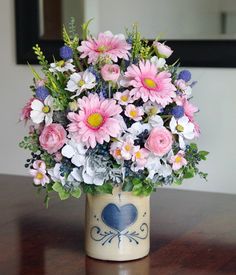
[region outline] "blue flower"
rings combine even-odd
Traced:
[[[190,71],[186,70],[183,70],[179,73],[178,78],[179,79],[181,79],[185,81],[186,82],[190,81],[191,77],[191,75]]]
[[[42,101],[44,101],[49,94],[49,92],[47,88],[43,86],[41,86],[37,88],[36,91],[36,98],[37,98]]]
[[[184,108],[181,106],[176,106],[172,108],[171,113],[174,117],[178,119],[179,118],[183,117],[184,115]]]
[[[73,56],[73,51],[70,47],[66,46],[64,46],[60,48],[60,55],[62,59],[67,60],[72,58]]]
[[[99,73],[97,71],[94,67],[95,66],[89,66],[87,70],[91,73],[96,77],[96,81],[99,81],[100,79]]]

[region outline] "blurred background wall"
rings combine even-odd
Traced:
[[[199,107],[201,112],[197,115],[198,121],[201,126],[202,134],[198,143],[201,148],[210,151],[209,159],[201,165],[202,170],[209,172],[208,182],[201,181],[199,178],[192,180],[188,180],[179,188],[207,191],[230,193],[236,193],[236,150],[235,146],[236,134],[236,69],[196,68],[191,68],[193,79],[199,81],[193,91],[194,98],[193,101]],[[0,174],[28,175],[28,171],[24,167],[24,162],[27,157],[28,153],[18,147],[18,143],[27,131],[27,127],[18,123],[19,114],[22,107],[30,96],[30,91],[29,86],[32,82],[32,76],[30,71],[26,65],[16,65],[15,50],[15,36],[14,9],[13,0],[0,0],[0,28],[1,32],[0,53],[0,59],[1,63],[0,70],[0,126]],[[85,18],[90,6],[90,14],[97,16],[97,11],[101,12],[100,16],[96,19],[94,25],[106,31],[110,26],[117,32],[123,32],[124,27],[130,24],[123,19],[128,18],[131,22],[135,21],[131,16],[129,19],[129,7],[123,11],[118,10],[120,1],[116,1],[116,6],[112,5],[111,1],[101,0],[99,6],[96,1],[87,0],[85,7]],[[112,16],[112,12],[116,12],[121,13],[119,26],[115,25]],[[141,28],[144,34],[148,32],[148,24]],[[151,16],[146,20],[152,20]],[[125,1],[127,6],[129,1]],[[148,0],[143,2],[147,4]]]

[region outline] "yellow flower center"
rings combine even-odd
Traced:
[[[149,78],[144,78],[144,83],[147,87],[151,89],[155,89],[157,86],[156,82],[153,80]]]
[[[98,47],[97,50],[98,52],[103,53],[107,51],[108,49],[106,46],[102,45]]]
[[[42,108],[43,113],[47,114],[48,113],[50,112],[50,107],[46,105]]]
[[[176,127],[176,130],[179,132],[183,132],[184,131],[184,127],[183,126],[178,124]]]
[[[78,81],[78,86],[81,87],[85,84],[85,81],[82,79]]]
[[[137,110],[134,109],[130,111],[130,115],[133,119],[134,118],[137,116]]]
[[[91,127],[96,128],[100,127],[102,124],[104,120],[102,115],[99,113],[94,113],[90,115],[89,115],[87,119],[87,122]]]
[[[65,65],[65,61],[63,60],[61,60],[56,63],[57,67],[64,67]]]
[[[38,172],[36,175],[36,179],[40,179],[39,180],[43,179],[43,177],[44,177],[42,173]]]
[[[126,151],[130,152],[129,151],[131,150],[131,146],[128,144],[126,145],[124,146],[126,147],[124,147]]]
[[[182,161],[182,157],[181,156],[177,156],[175,159],[176,164],[177,163],[180,163]]]
[[[141,157],[141,152],[139,150],[138,153],[137,151],[135,155],[137,159],[140,159]]]
[[[150,107],[149,114],[151,115],[155,115],[157,113],[158,109],[156,107],[152,107],[151,109]]]
[[[121,99],[123,102],[127,102],[128,100],[128,96],[127,95],[123,95],[122,94]]]

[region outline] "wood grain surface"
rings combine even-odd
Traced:
[[[103,262],[87,257],[84,253],[84,198],[79,200],[73,199],[61,202],[55,197],[50,202],[49,209],[45,209],[42,196],[36,194],[29,177],[0,175],[0,275],[14,275],[61,274],[72,275],[76,274],[83,275],[165,275],[174,274],[183,275],[236,274],[236,195],[230,195],[165,189],[161,189],[152,196],[151,201],[151,251],[149,256],[140,260],[128,262]]]

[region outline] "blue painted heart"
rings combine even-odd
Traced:
[[[132,204],[127,204],[119,207],[115,204],[111,203],[107,205],[106,205],[102,212],[101,216],[104,223],[111,228],[112,228],[120,232],[121,232],[127,228],[136,221],[138,214],[137,208]]]

